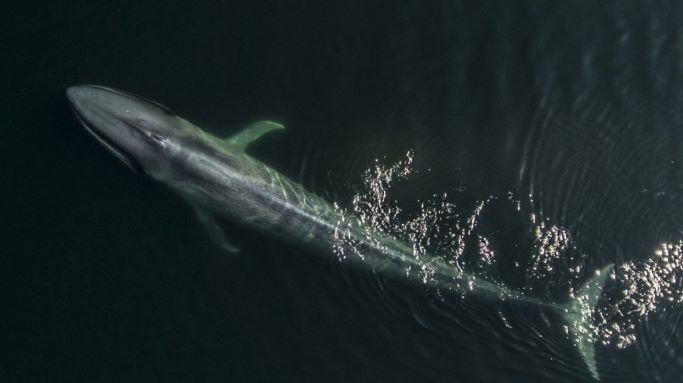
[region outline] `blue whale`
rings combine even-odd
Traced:
[[[169,187],[190,204],[213,241],[227,251],[236,252],[237,248],[226,239],[215,219],[226,220],[261,233],[266,236],[303,248],[314,254],[334,255],[335,232],[342,217],[329,202],[312,193],[246,153],[244,148],[268,132],[284,129],[283,125],[270,121],[260,121],[225,139],[209,134],[158,103],[103,86],[84,85],[67,88],[67,98],[75,114],[87,131],[111,153],[136,172],[143,173]],[[546,302],[455,269],[452,265],[430,262],[436,267],[432,283],[439,288],[494,299],[523,302],[549,308],[557,312],[565,322],[571,339],[593,377],[599,380],[594,344],[590,335],[593,313],[614,265],[609,264],[596,272],[567,303]],[[415,273],[407,274],[406,268],[418,269],[422,265],[410,246],[387,235],[378,233],[369,239],[367,231],[358,225],[351,224],[345,234],[357,242],[364,257],[347,257],[354,265],[392,278],[424,283]]]

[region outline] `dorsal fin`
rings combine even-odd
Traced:
[[[269,132],[276,130],[281,130],[285,128],[282,124],[270,121],[259,121],[249,125],[236,134],[225,140],[234,147],[243,150],[250,144]]]

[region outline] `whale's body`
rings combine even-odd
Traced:
[[[220,139],[205,132],[156,103],[112,89],[98,86],[78,86],[67,89],[67,96],[75,113],[86,129],[103,145],[134,170],[145,173],[174,190],[192,206],[211,237],[225,250],[236,251],[235,247],[228,242],[216,222],[217,218],[247,227],[275,239],[306,249],[312,253],[333,255],[338,235],[339,223],[343,218],[332,205],[246,153],[245,147],[265,133],[284,127],[274,122],[257,122],[229,139]],[[524,302],[556,309],[567,323],[572,339],[593,376],[599,378],[592,342],[587,334],[592,313],[613,265],[603,268],[580,289],[577,297],[564,304],[545,302],[463,272],[445,263],[429,263],[435,270],[429,282],[440,288],[493,298]],[[362,257],[350,256],[345,260],[382,275],[424,283],[417,273],[406,273],[407,269],[417,270],[424,264],[409,246],[389,236],[372,232],[347,219],[343,234],[357,244]]]

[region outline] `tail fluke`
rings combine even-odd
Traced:
[[[562,316],[568,327],[569,334],[572,341],[578,349],[583,359],[592,375],[596,380],[600,379],[595,357],[595,352],[593,340],[591,334],[591,328],[593,312],[601,297],[603,288],[611,273],[615,264],[610,264],[600,270],[581,287],[577,293],[575,298],[568,302],[565,311]]]

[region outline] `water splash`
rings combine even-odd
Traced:
[[[434,194],[427,200],[418,200],[416,211],[410,212],[403,209],[395,199],[390,198],[393,187],[418,172],[413,168],[413,151],[409,151],[402,160],[388,167],[376,159],[372,166],[362,173],[362,183],[352,198],[350,208],[344,209],[335,203],[335,208],[341,219],[336,224],[334,250],[340,260],[346,260],[350,255],[364,259],[361,249],[361,241],[375,242],[378,234],[395,238],[408,245],[412,250],[412,256],[419,261],[420,266],[417,271],[407,266],[405,274],[417,273],[424,283],[430,283],[438,264],[448,264],[456,275],[462,273],[466,265],[465,255],[466,243],[470,237],[476,238],[478,246],[476,259],[480,261],[480,266],[494,264],[495,254],[486,235],[474,234],[479,216],[492,197],[482,201],[478,201],[470,214],[461,214],[461,210],[454,203],[450,202],[448,193]],[[362,240],[356,239],[351,235],[353,225],[361,227],[364,235]]]
[[[427,201],[419,201],[418,213],[408,214],[399,206],[397,201],[389,198],[392,187],[399,181],[403,181],[415,172],[413,168],[413,151],[408,151],[404,159],[388,167],[378,160],[362,174],[363,183],[352,199],[350,209],[344,209],[335,203],[335,209],[341,218],[335,229],[334,251],[340,261],[346,260],[350,255],[364,259],[360,244],[364,241],[380,246],[378,233],[401,240],[412,248],[412,256],[419,260],[420,268],[415,270],[408,266],[405,270],[406,274],[417,273],[424,283],[429,283],[436,272],[435,262],[445,262],[451,266],[456,274],[463,271],[458,261],[464,247],[460,233],[460,222],[454,204],[447,201],[447,192]],[[352,236],[353,227],[360,227],[364,236],[360,240]]]
[[[360,241],[375,241],[378,233],[396,238],[409,245],[419,265],[418,270],[406,267],[406,274],[416,273],[424,284],[431,283],[438,262],[450,265],[457,274],[466,270],[490,281],[501,280],[493,271],[493,266],[507,255],[495,252],[497,239],[495,234],[485,233],[478,229],[482,215],[493,201],[506,200],[512,204],[512,210],[526,223],[531,250],[523,270],[529,284],[521,288],[526,294],[547,295],[547,291],[533,290],[537,283],[557,282],[558,276],[568,276],[570,280],[559,283],[566,288],[568,300],[575,297],[579,288],[588,277],[589,268],[586,261],[589,255],[577,251],[580,247],[569,230],[553,223],[526,208],[533,206],[533,194],[525,201],[509,191],[504,197],[488,196],[469,207],[457,205],[451,201],[448,193],[436,194],[426,201],[418,201],[417,211],[409,214],[392,196],[392,188],[402,182],[406,182],[416,172],[413,168],[414,153],[410,150],[402,160],[388,167],[378,159],[362,174],[362,183],[353,195],[349,209],[334,205],[340,218],[335,231],[334,250],[340,262],[352,257],[364,258]],[[653,255],[642,262],[628,261],[618,266],[609,277],[613,282],[610,290],[619,292],[611,295],[594,312],[590,327],[585,329],[587,338],[605,345],[613,344],[621,348],[630,345],[636,340],[635,331],[640,320],[663,305],[683,303],[683,240],[676,243],[662,243],[654,250]],[[354,238],[350,233],[353,226],[362,228],[364,238]]]
[[[372,242],[376,241],[374,233],[390,231],[393,223],[397,222],[401,209],[387,202],[387,196],[394,180],[407,177],[410,172],[413,157],[412,152],[408,152],[405,159],[386,169],[377,158],[373,167],[366,169],[363,174],[363,190],[355,194],[352,200],[350,212],[342,208],[335,202],[334,207],[341,218],[336,224],[334,235],[335,240],[333,250],[340,261],[346,260],[349,256],[356,256],[364,260],[364,255],[359,249],[360,241],[365,240]],[[363,230],[364,239],[356,239],[350,234],[355,224]]]
[[[571,238],[568,231],[555,225],[547,225],[544,221],[533,228],[534,246],[535,251],[533,255],[529,273],[538,279],[548,275],[554,268],[554,263],[559,260],[565,255],[571,244]],[[532,215],[532,223],[536,217]]]
[[[617,285],[621,295],[613,304],[601,311],[603,320],[599,325],[598,333],[604,344],[615,342],[619,348],[632,344],[635,340],[634,330],[639,320],[658,309],[670,305],[683,303],[683,239],[675,243],[661,243],[653,252],[652,256],[641,263],[630,261],[621,264],[613,278],[617,280]]]

